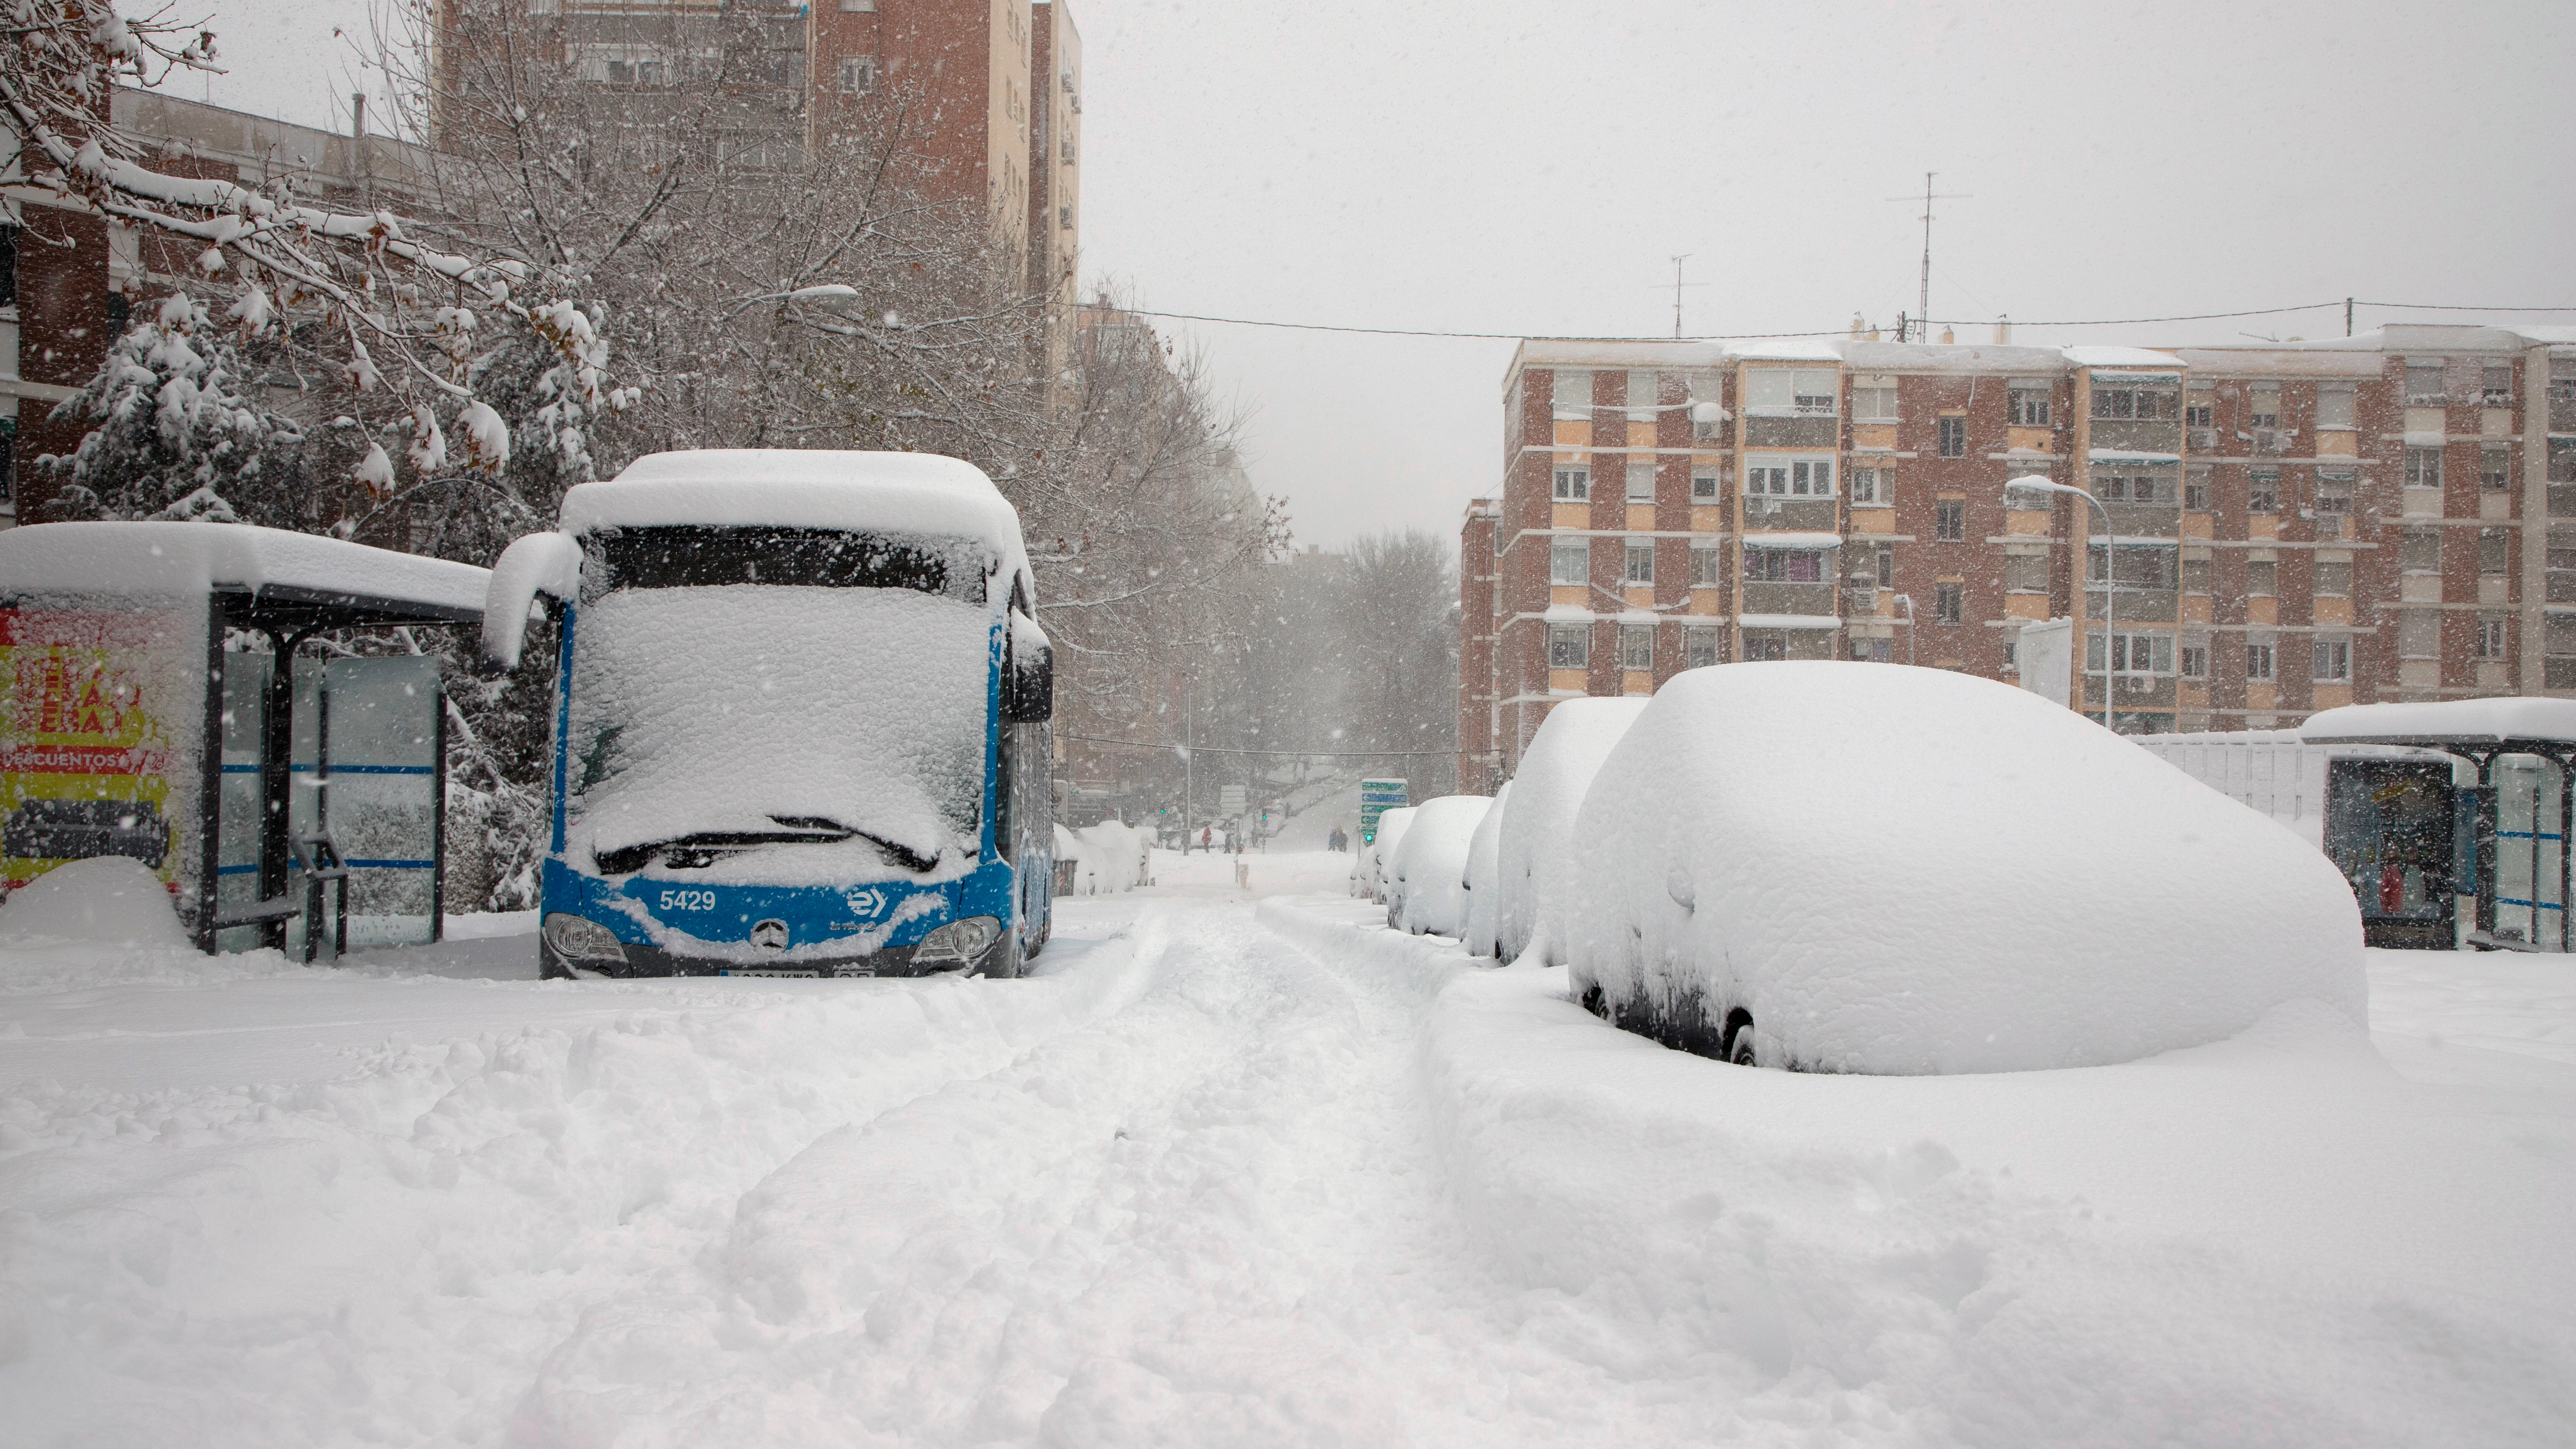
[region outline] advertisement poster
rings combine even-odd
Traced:
[[[52,609],[0,608],[0,868],[13,890],[67,860],[110,855],[134,857],[177,888],[181,863],[171,801],[174,743],[186,728],[170,717],[197,706],[199,694],[180,686],[190,672],[180,658],[193,631],[175,611],[89,612]]]

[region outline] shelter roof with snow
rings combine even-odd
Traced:
[[[2558,753],[2576,745],[2576,700],[2529,697],[2494,698],[2348,705],[2322,711],[2309,718],[2297,732],[2308,745],[2360,743],[2496,749],[2522,744],[2545,746]]]
[[[324,537],[248,525],[193,522],[69,522],[32,525],[0,532],[0,593],[156,598],[223,593],[249,595],[261,614],[291,615],[316,626],[471,622],[483,614],[489,575],[483,568]]]

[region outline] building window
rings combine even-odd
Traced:
[[[2501,660],[2506,658],[2506,620],[2499,617],[2482,617],[2477,623],[2474,657],[2483,660]]]
[[[1775,456],[1751,458],[1748,462],[1746,492],[1751,496],[1790,497],[1830,497],[1833,493],[1833,461],[1829,459],[1796,459]]]
[[[840,89],[846,93],[861,94],[872,92],[876,87],[877,63],[873,57],[846,57],[841,60],[838,70]]]
[[[0,306],[16,306],[17,300],[18,227],[0,224]]]
[[[2279,387],[2254,387],[2248,394],[2248,426],[2256,428],[2275,429],[2279,427],[2281,396]]]
[[[2097,420],[2175,420],[2179,417],[2180,399],[2177,389],[2150,387],[2096,387],[2091,396],[2091,417]]]
[[[2411,405],[2440,405],[2444,403],[2444,368],[2440,360],[2427,363],[2409,362],[2404,369],[2406,402]]]
[[[1582,539],[1560,540],[1553,542],[1550,548],[1550,578],[1553,585],[1585,585],[1589,582],[1587,545]]]
[[[2214,405],[2207,402],[2195,402],[2186,407],[2184,420],[2187,427],[2198,429],[2214,428]]]
[[[2246,672],[2249,682],[2269,682],[2275,679],[2275,646],[2268,642],[2255,642],[2249,641],[2246,648],[2247,665]]]
[[[1747,633],[1743,640],[1745,659],[1749,662],[1786,660],[1786,637],[1776,633]]]
[[[2186,470],[2183,494],[2183,507],[2189,511],[2208,511],[2211,507],[2211,468],[2206,465],[2196,465]]]
[[[1875,587],[1892,588],[1895,556],[1894,544],[1880,543],[1875,547]]]
[[[1853,415],[1856,422],[1892,423],[1899,420],[1897,387],[1893,378],[1863,378],[1853,389]]]
[[[1884,637],[1856,638],[1849,640],[1849,658],[1855,662],[1892,663],[1892,639]]]
[[[1966,536],[1965,521],[1965,501],[1957,499],[1943,499],[1936,502],[1935,530],[1937,541],[1954,542],[1964,541]]]
[[[2512,402],[2512,368],[2510,364],[2496,365],[2490,364],[2482,368],[2480,404],[2485,407],[2509,407]]]
[[[1652,668],[1652,651],[1654,628],[1651,624],[1633,623],[1619,626],[1622,670],[1644,671]]]
[[[2183,591],[2188,594],[2206,595],[2210,593],[2211,561],[2206,558],[2184,560],[2182,567]]]
[[[2406,487],[2438,488],[2442,486],[2442,450],[2438,448],[2410,448],[2405,449],[2404,468],[2404,483]]]
[[[2257,472],[2249,475],[2247,513],[2252,514],[2274,514],[2278,513],[2278,475],[2274,472]]]
[[[1624,554],[1624,581],[1630,585],[1651,585],[1654,580],[1654,543],[1650,540],[1632,540],[1626,543]]]
[[[2176,551],[2173,545],[2135,544],[2124,542],[2117,553],[2117,582],[2122,588],[2156,590],[2168,589],[2174,586]],[[2088,549],[2087,579],[2096,586],[2103,581],[2106,549]]]
[[[1823,582],[1826,578],[1823,552],[1812,550],[1748,549],[1744,569],[1744,577],[1749,582]]]
[[[2480,529],[2479,542],[2479,572],[2482,577],[2502,577],[2510,573],[2509,560],[2511,548],[2511,535],[2508,530],[2496,528]]]
[[[1651,370],[1631,370],[1626,373],[1626,419],[1631,422],[1654,422],[1658,413],[1658,374]]]
[[[1697,627],[1684,629],[1685,668],[1697,668],[1713,666],[1719,662],[1720,631],[1713,628]]]
[[[2252,597],[2272,597],[2276,596],[2277,562],[2270,560],[2249,560],[2247,567],[2247,594]]]
[[[2352,473],[2320,470],[2316,482],[2316,511],[2321,515],[2344,515],[2350,513],[2357,480]]]
[[[2016,382],[2010,387],[2008,416],[2013,425],[2031,427],[2045,427],[2051,424],[2050,388],[2044,384]]]
[[[1550,669],[1578,669],[1588,667],[1589,626],[1584,624],[1553,624],[1548,626],[1548,655]]]
[[[2429,608],[2401,611],[2399,618],[2399,656],[2404,659],[2434,659],[2439,657],[2440,613]]]
[[[2480,487],[2489,491],[2502,491],[2510,488],[2512,480],[2511,445],[2487,444],[2480,448]]]
[[[2181,677],[2188,679],[2206,679],[2208,675],[2208,648],[2206,644],[2187,644],[2180,647],[2178,655]]]
[[[1745,377],[1747,413],[1752,416],[1835,416],[1838,375],[1835,371],[1768,367],[1750,368]]]
[[[1950,582],[1946,583],[1936,583],[1934,591],[1934,619],[1937,624],[1956,625],[1963,621],[1963,584]]]
[[[1696,588],[1721,586],[1721,552],[1719,548],[1694,546],[1690,554],[1690,586]]]
[[[2048,588],[2048,557],[2043,554],[2006,555],[2003,562],[2005,590],[2014,593],[2045,593]]]
[[[1589,469],[1580,467],[1559,467],[1554,470],[1553,481],[1553,496],[1556,501],[1586,501],[1589,495]]]
[[[2350,642],[2340,638],[2318,637],[2313,643],[2312,651],[2313,667],[2312,677],[2314,681],[2327,683],[2346,682],[2350,677]]]
[[[1628,502],[1652,504],[1655,497],[1656,465],[1652,463],[1639,463],[1631,462],[1625,468],[1625,497]]]
[[[1583,370],[1558,369],[1553,374],[1552,409],[1554,417],[1560,420],[1589,421],[1591,414],[1592,389],[1591,372]]]
[[[1853,506],[1893,506],[1893,468],[1882,466],[1856,466],[1850,474],[1850,496]]]
[[[2414,574],[2438,574],[2441,569],[2441,552],[2442,534],[2439,529],[2409,529],[2401,535],[2399,547],[2400,572]]]
[[[1719,499],[1721,489],[1719,473],[1712,470],[1695,470],[1692,475],[1691,494],[1694,503],[1714,503]]]
[[[2349,561],[2318,560],[2314,568],[2313,595],[2320,597],[2350,597],[2353,567]]]
[[[2174,638],[2168,634],[2115,633],[2109,637],[2110,669],[2115,674],[2170,674],[2174,672]],[[2088,638],[2087,671],[2100,672],[2103,668],[2104,636],[2097,633]]]
[[[1966,419],[1962,416],[1941,416],[1937,421],[1937,448],[1939,456],[1946,458],[1963,458],[1966,454]]]
[[[2107,502],[2122,502],[2134,504],[2171,504],[2175,501],[2173,490],[2165,486],[2165,480],[2152,473],[2129,475],[2104,475],[2100,480],[2100,496]]]
[[[2349,430],[2355,427],[2355,410],[2356,394],[2352,388],[2327,386],[2319,389],[2316,400],[2316,427],[2320,429]]]

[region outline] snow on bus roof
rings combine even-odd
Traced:
[[[59,522],[0,530],[0,592],[162,597],[236,589],[257,592],[287,590],[360,602],[428,608],[464,617],[482,614],[489,571],[471,565],[385,550],[348,541],[249,525],[199,522]]]
[[[2576,743],[2576,700],[2523,697],[2348,705],[2322,711],[2309,718],[2297,732],[2306,743],[2497,744],[2511,740]]]

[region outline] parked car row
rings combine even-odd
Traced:
[[[1760,662],[1688,670],[1648,699],[1571,699],[1556,705],[1533,737],[1504,796],[1435,799],[1381,832],[1370,878],[1394,928],[1460,937],[1471,956],[1569,968],[1569,994],[1613,1024],[1722,1061],[1806,1070],[1917,1075],[2107,1064],[2230,1037],[2283,1004],[2311,1000],[2359,1024],[2366,1006],[2358,907],[2334,865],[2296,835],[2077,714],[2027,691],[1946,671],[1871,664]]]

